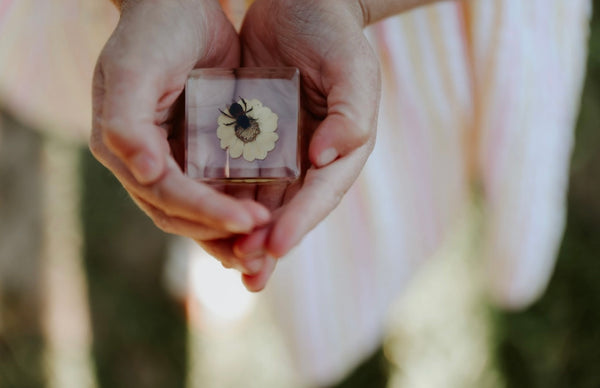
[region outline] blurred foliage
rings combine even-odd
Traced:
[[[388,385],[390,369],[390,365],[388,360],[385,355],[382,346],[375,353],[361,364],[348,376],[342,381],[333,387],[330,388],[384,388]]]
[[[587,76],[577,130],[569,193],[567,224],[555,271],[545,295],[536,303],[525,311],[517,313],[498,313],[495,320],[497,336],[497,359],[504,374],[507,387],[582,388],[600,388],[600,253],[600,26],[600,13],[596,11],[592,22]],[[594,0],[595,11],[600,9],[600,0]]]
[[[44,341],[40,320],[41,312],[40,305],[41,282],[40,265],[41,246],[37,243],[42,237],[41,227],[42,223],[40,152],[42,144],[42,137],[19,122],[6,112],[0,111],[0,294],[0,387],[12,387],[25,388],[42,386],[44,381],[42,353]]]
[[[177,304],[167,293],[163,284],[164,261],[166,256],[167,236],[154,227],[152,223],[137,207],[111,173],[98,163],[87,151],[83,152],[81,174],[83,193],[82,219],[84,223],[85,256],[94,341],[93,350],[100,387],[112,387],[176,388],[185,386],[186,370],[186,318],[183,306]]]
[[[600,331],[597,326],[600,321],[600,240],[600,220],[593,223],[578,218],[575,212],[571,212],[563,245],[561,249],[555,274],[546,293],[540,301],[524,312],[500,314],[497,320],[498,330],[498,357],[508,387],[538,387],[551,388],[557,387],[593,388],[600,387]]]

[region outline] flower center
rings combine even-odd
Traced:
[[[250,121],[250,125],[246,128],[239,125],[235,125],[235,133],[236,137],[245,143],[248,143],[254,141],[261,131],[257,121],[258,120],[252,119]]]

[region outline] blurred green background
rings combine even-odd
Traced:
[[[569,188],[567,224],[555,271],[547,291],[539,301],[525,311],[513,314],[497,312],[494,321],[496,328],[496,354],[499,365],[509,387],[600,387],[600,262],[600,24],[600,1],[594,1],[594,12],[591,28],[587,74],[576,133],[576,141],[571,170],[571,179]]]
[[[57,163],[77,162],[80,183],[74,188],[67,188],[64,195],[80,193],[80,221],[83,232],[80,243],[84,254],[83,271],[87,289],[91,334],[80,338],[92,338],[92,376],[80,377],[89,386],[113,388],[128,387],[186,387],[189,356],[186,305],[165,292],[163,276],[169,241],[135,206],[113,176],[95,161],[86,149],[65,139],[42,135],[13,118],[8,111],[1,111],[0,132],[0,255],[12,259],[0,263],[0,387],[32,388],[61,385],[49,384],[47,373],[54,358],[64,357],[63,364],[78,370],[78,359],[49,354],[43,350],[48,346],[48,328],[41,323],[46,315],[46,264],[37,259],[54,247],[36,244],[47,231],[41,225],[49,216],[41,196],[44,179],[41,166],[47,163],[48,146],[72,158]],[[492,334],[490,351],[499,380],[493,386],[561,388],[600,388],[600,201],[600,15],[595,13],[592,23],[587,76],[578,123],[569,190],[567,225],[555,272],[547,291],[539,301],[525,311],[510,314],[489,308],[487,319]],[[393,368],[383,347],[337,387],[385,387],[388,383],[388,374]],[[53,346],[60,350],[61,338],[59,334],[59,340]],[[594,0],[595,9],[600,9],[600,0]]]

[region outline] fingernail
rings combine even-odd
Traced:
[[[256,259],[253,259],[248,261],[243,264],[245,268],[248,275],[253,275],[258,273],[263,268],[264,264],[265,263],[264,258],[260,258]]]
[[[264,251],[261,247],[260,249],[250,252],[242,254],[244,255],[242,256],[248,259],[264,258],[266,254],[265,249]]]
[[[317,167],[322,167],[327,165],[334,161],[338,156],[338,153],[336,149],[332,148],[328,148],[321,153],[317,159]]]
[[[265,208],[261,206],[257,208],[256,216],[259,223],[266,223],[270,220],[271,216],[271,214],[268,209]]]
[[[151,182],[157,179],[161,173],[160,166],[158,162],[150,155],[144,152],[141,152],[132,158],[132,172],[137,180],[141,183],[146,183]]]
[[[248,232],[253,229],[254,224],[252,220],[248,217],[243,217],[247,219],[243,220],[233,221],[229,221],[225,223],[225,228],[229,231],[233,233],[244,233]]]

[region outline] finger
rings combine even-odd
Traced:
[[[187,8],[178,2],[162,2],[158,5],[145,2],[135,2],[124,8],[119,23],[104,48],[97,64],[94,84],[95,126],[102,131],[102,139],[113,154],[120,158],[140,183],[145,184],[155,182],[164,171],[168,146],[159,127],[165,120],[168,111],[183,89],[188,74],[196,64],[223,65],[238,63],[239,55],[236,36],[230,23],[223,23],[224,17],[218,5],[212,2]],[[196,34],[212,24],[219,34],[211,40],[208,33]],[[225,42],[232,42],[224,55],[212,46],[219,44],[221,48]],[[174,25],[171,20],[179,20]]]
[[[258,274],[265,266],[265,257],[242,259],[238,258],[233,252],[233,245],[235,241],[235,237],[230,238],[206,241],[200,241],[196,240],[207,252],[221,262],[225,268],[232,268],[237,270],[244,274],[251,276]]]
[[[234,243],[233,250],[235,256],[241,259],[246,259],[261,258],[267,256],[266,245],[267,239],[271,229],[270,227],[264,227],[256,230],[249,234],[238,237]]]
[[[264,260],[264,264],[262,268],[258,274],[254,275],[250,275],[242,274],[242,281],[245,286],[249,291],[254,292],[258,292],[264,289],[276,266],[277,260],[271,257],[266,257]]]
[[[232,246],[234,241],[234,237],[227,239],[221,239],[204,241],[202,240],[195,240],[205,251],[219,261],[220,261],[223,266],[224,267],[229,269],[233,268],[240,269],[235,267],[239,260],[235,256],[233,253]]]
[[[250,231],[256,226],[268,222],[271,214],[261,205],[252,201],[240,201],[218,192],[207,186],[190,179],[183,175],[176,163],[170,156],[167,160],[167,171],[159,181],[150,185],[140,185],[120,159],[113,155],[102,145],[95,148],[95,155],[107,168],[111,170],[127,190],[170,216],[181,218],[214,228],[235,233],[241,233]],[[93,138],[91,142],[98,141]]]
[[[100,58],[96,71],[94,83],[99,86],[95,88],[93,100],[95,114],[93,120],[94,129],[101,132],[101,139],[111,152],[120,158],[139,183],[144,184],[154,182],[163,174],[165,167],[165,156],[168,152],[168,146],[163,131],[155,122],[156,107],[160,98],[159,81],[150,69],[129,69],[113,63],[108,59]]]
[[[380,74],[378,64],[374,54],[369,44],[361,34],[351,52],[342,52],[327,60],[323,75],[325,92],[327,96],[327,116],[313,135],[309,149],[309,157],[314,166],[321,167],[327,165],[339,157],[343,157],[357,148],[370,142],[374,142],[377,114],[379,105],[380,89]]]
[[[209,240],[222,239],[233,236],[230,232],[214,229],[201,224],[192,222],[185,219],[170,216],[145,201],[136,195],[131,195],[134,201],[153,221],[158,228],[167,233],[183,236],[198,240]]]
[[[275,219],[266,247],[267,252],[274,257],[281,257],[288,253],[292,248],[300,242],[302,238],[330,213],[339,203],[341,199],[358,175],[370,151],[364,147],[323,168],[312,168],[308,170],[302,187],[289,202],[281,209],[281,213]]]
[[[248,232],[258,225],[268,222],[270,217],[268,211],[259,204],[252,201],[239,201],[229,196],[218,192],[207,186],[189,179],[183,175],[173,160],[169,158],[168,165],[168,170],[164,177],[156,183],[149,186],[132,185],[131,182],[122,182],[126,189],[142,197],[152,204],[164,210],[168,215],[180,217],[202,223],[214,228],[230,231],[234,233],[243,233]]]
[[[267,208],[263,205],[249,198],[250,199],[242,199],[238,202],[244,206],[246,210],[250,213],[254,222],[255,227],[259,227],[265,225],[271,221],[271,214]]]
[[[272,225],[264,225],[266,226],[257,228],[250,233],[239,237],[235,241],[233,249],[236,256],[240,258],[248,258],[259,257],[267,255],[267,245],[268,237],[272,230]],[[282,212],[286,211],[286,206],[280,207],[282,203],[288,203],[300,189],[301,185],[300,180],[284,186],[277,185],[260,188],[258,194],[258,199],[260,203],[266,206],[270,209],[276,208],[272,215],[272,219],[277,219]]]

